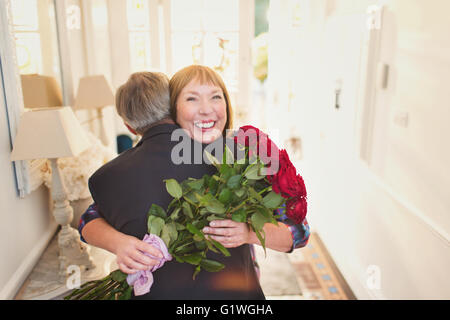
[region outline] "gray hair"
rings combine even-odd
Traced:
[[[154,123],[170,116],[170,103],[169,80],[165,74],[158,72],[136,72],[131,75],[125,84],[124,84],[117,89],[115,101],[116,101],[116,109],[118,113],[128,125],[138,133],[142,134]]]

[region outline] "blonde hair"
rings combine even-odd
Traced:
[[[180,70],[173,75],[169,82],[170,94],[170,114],[175,122],[177,118],[177,99],[184,87],[194,80],[198,81],[201,84],[211,84],[220,87],[223,93],[226,103],[227,120],[223,132],[224,135],[227,129],[232,129],[232,117],[233,115],[228,92],[224,83],[220,75],[210,68],[206,66],[198,65],[191,65]]]
[[[138,133],[142,134],[154,123],[170,116],[170,106],[169,79],[165,74],[158,72],[136,72],[131,75],[125,84],[119,87],[116,93],[116,109],[118,113],[128,125]]]

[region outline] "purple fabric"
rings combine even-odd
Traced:
[[[143,295],[149,292],[154,280],[152,272],[153,272],[163,266],[166,261],[172,260],[172,256],[170,255],[166,246],[163,240],[159,237],[153,234],[145,234],[143,241],[154,246],[156,248],[160,250],[164,257],[160,259],[157,265],[153,266],[151,270],[139,271],[137,273],[131,274],[127,276],[127,282],[129,285],[134,287],[134,292],[135,296]],[[154,259],[158,260],[159,258],[146,254],[148,256]]]

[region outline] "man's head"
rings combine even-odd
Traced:
[[[170,104],[169,81],[168,77],[164,74],[159,72],[139,72],[131,74],[127,82],[118,88],[116,94],[116,108],[118,113],[122,118],[130,129],[141,135],[153,124],[163,119],[170,117]]]

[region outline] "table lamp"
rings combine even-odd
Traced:
[[[77,156],[89,147],[90,143],[73,112],[70,107],[47,108],[36,109],[22,113],[11,156],[11,161],[47,158],[50,162],[52,171],[52,181],[51,194],[54,206],[53,213],[56,221],[61,227],[58,236],[59,258],[60,266],[59,270],[62,277],[67,276],[67,268],[71,265],[77,265],[86,269],[95,268],[89,255],[88,247],[80,241],[80,236],[78,231],[70,226],[73,216],[73,210],[69,203],[57,163],[57,158]]]
[[[21,81],[24,103],[25,108],[59,107],[63,106],[63,102],[62,93],[61,89],[58,83],[54,77],[36,74],[25,74],[21,76]]]
[[[100,119],[100,138],[104,145],[109,146],[111,142],[106,132],[103,120],[102,108],[113,105],[115,104],[114,95],[110,86],[106,79],[103,75],[96,75],[92,76],[87,76],[80,79],[75,102],[73,107],[75,110],[84,109],[92,109],[96,110],[98,118]]]

